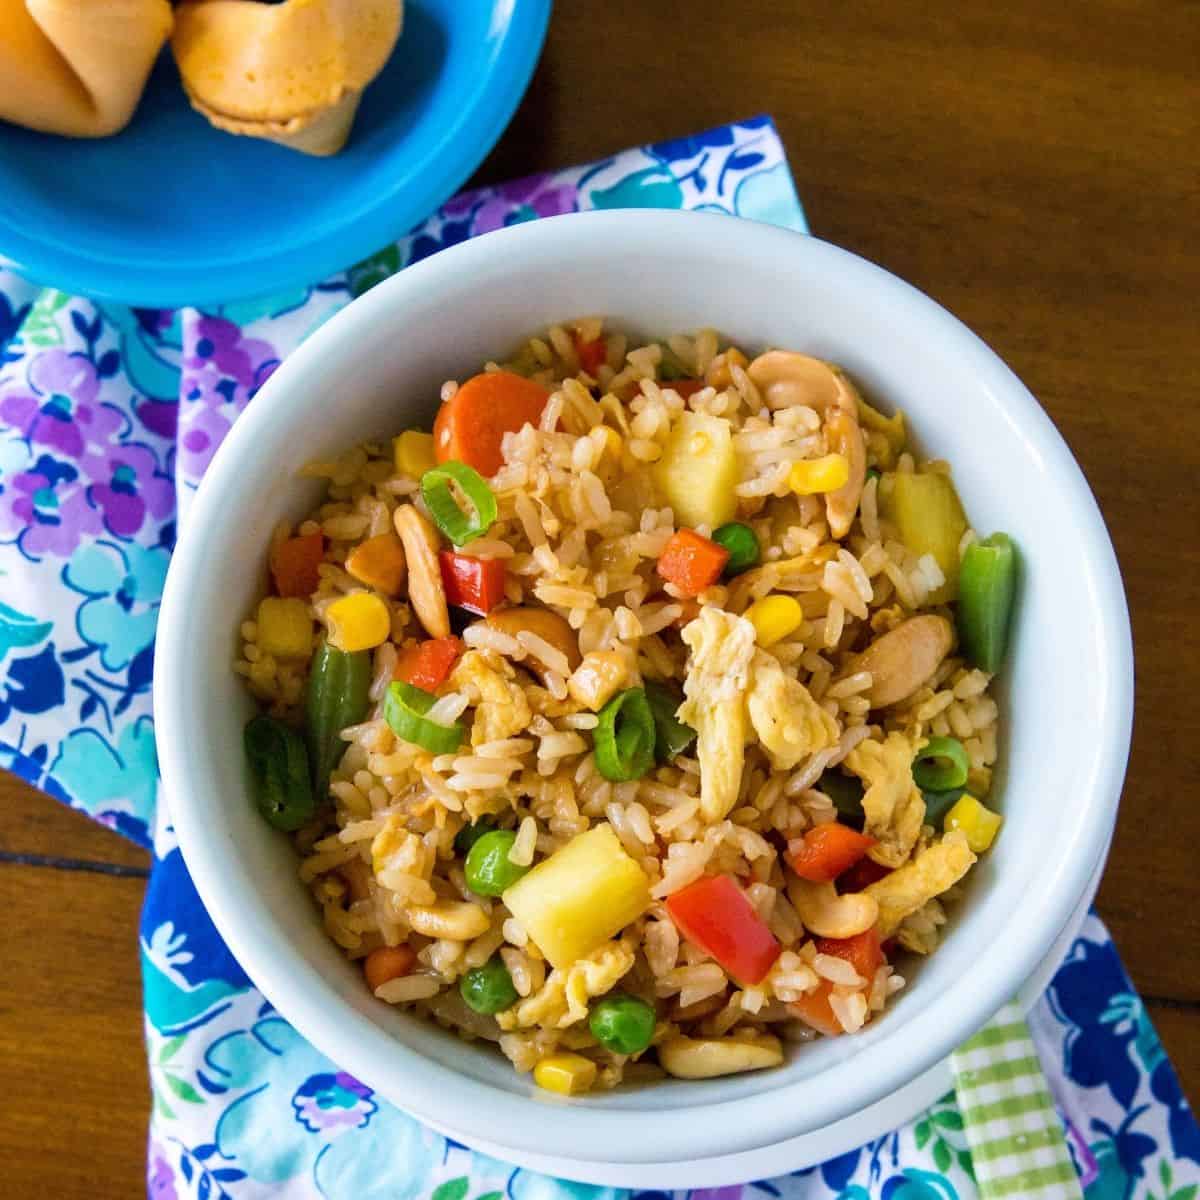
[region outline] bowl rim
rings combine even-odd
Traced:
[[[1129,749],[1133,698],[1132,640],[1125,597],[1112,544],[1085,478],[1052,422],[1018,378],[975,334],[925,294],[863,258],[807,235],[716,214],[669,211],[624,210],[570,214],[511,227],[451,247],[400,272],[340,311],[283,362],[214,456],[173,557],[160,612],[153,690],[160,765],[178,840],[203,902],[235,956],[283,1016],[336,1063],[381,1091],[382,1063],[404,1079],[404,1109],[440,1125],[462,1129],[465,1113],[481,1122],[489,1142],[536,1154],[551,1144],[560,1156],[596,1160],[599,1146],[618,1144],[644,1162],[752,1149],[858,1111],[923,1073],[985,1023],[1037,967],[1082,892],[1113,828]],[[290,945],[281,946],[269,934],[270,921],[246,920],[257,899],[222,884],[229,842],[205,817],[205,797],[189,767],[195,756],[180,718],[172,664],[187,662],[191,647],[187,600],[204,567],[209,533],[223,523],[223,495],[287,406],[289,386],[362,329],[429,302],[424,298],[498,260],[519,261],[526,247],[543,242],[567,255],[585,221],[588,238],[617,245],[624,238],[652,245],[738,240],[738,253],[803,264],[805,269],[840,273],[843,284],[869,290],[877,304],[903,305],[981,380],[981,392],[1018,422],[1030,452],[1051,466],[1071,508],[1087,569],[1097,639],[1101,647],[1099,717],[1085,794],[1071,837],[1038,877],[1039,919],[1005,926],[1005,954],[980,957],[971,987],[935,996],[874,1043],[870,1073],[833,1068],[817,1076],[714,1103],[653,1110],[653,1138],[646,1138],[648,1110],[602,1108],[537,1093],[520,1096],[459,1073],[402,1043],[348,1004]],[[329,1020],[329,1004],[339,1005],[339,1021]]]

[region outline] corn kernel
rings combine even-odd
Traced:
[[[817,459],[796,461],[792,467],[788,477],[788,485],[793,492],[799,495],[808,495],[833,492],[845,485],[849,478],[849,462],[843,455],[834,453]]]
[[[312,618],[308,601],[296,598],[265,597],[260,603],[257,612],[257,645],[263,651],[279,658],[307,658],[312,651],[313,639]]]
[[[970,849],[977,854],[989,850],[1002,823],[1002,817],[985,806],[973,796],[965,793],[946,814],[943,827],[945,831],[958,830],[965,834]]]
[[[795,631],[805,621],[802,606],[790,595],[772,594],[754,603],[743,615],[755,626],[757,643],[765,647],[774,644]]]
[[[588,1091],[595,1081],[598,1071],[596,1063],[580,1055],[571,1053],[560,1053],[541,1059],[535,1067],[533,1073],[535,1083],[543,1089],[563,1095],[574,1095]]]
[[[393,442],[394,460],[397,471],[413,479],[418,479],[427,471],[436,466],[433,434],[413,430],[409,430],[396,437]]]
[[[348,653],[371,649],[383,643],[389,636],[391,624],[388,608],[378,596],[370,593],[358,593],[342,597],[330,604],[325,613],[328,625],[330,642],[336,648]]]

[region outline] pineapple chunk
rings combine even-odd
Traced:
[[[654,480],[682,525],[716,527],[733,519],[736,512],[735,486],[738,482],[738,466],[728,420],[689,411],[684,413],[668,439],[662,457],[653,467]]]
[[[955,488],[948,476],[932,473],[895,473],[889,477],[889,487],[880,493],[884,517],[895,524],[904,544],[916,555],[932,554],[947,581],[928,596],[930,604],[948,603],[956,598],[958,589],[959,545],[967,526],[967,520]]]
[[[649,883],[643,871],[625,851],[609,824],[601,824],[577,836],[503,892],[502,900],[550,963],[557,968],[566,968],[591,952],[645,912],[650,903]]]

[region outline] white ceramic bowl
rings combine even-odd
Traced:
[[[858,1112],[922,1074],[983,1023],[1033,972],[1081,899],[1112,828],[1129,744],[1133,672],[1128,618],[1114,553],[1087,483],[1050,421],[1014,375],[970,332],[928,298],[862,259],[806,236],[714,215],[624,211],[569,216],[521,225],[446,250],[378,286],[315,333],[269,381],[218,452],[194,505],[173,560],[159,622],[154,694],[160,762],[179,840],[201,896],[237,958],[277,1008],[334,1061],[413,1114],[515,1152],[637,1164],[740,1153],[795,1137]],[[292,848],[260,820],[246,791],[240,732],[253,707],[232,671],[239,622],[257,598],[270,529],[284,515],[296,518],[316,501],[318,488],[295,477],[302,463],[431,420],[442,380],[463,377],[555,319],[602,313],[635,331],[660,334],[712,325],[746,348],[789,346],[844,364],[874,398],[905,410],[924,448],[951,461],[967,511],[980,531],[1006,530],[1021,546],[1024,574],[1006,685],[1000,803],[1007,822],[995,848],[976,869],[942,946],[913,976],[883,1017],[860,1036],[823,1040],[796,1050],[779,1070],[704,1082],[668,1082],[568,1101],[539,1091],[495,1051],[468,1044],[374,1000],[324,932],[297,876]]]

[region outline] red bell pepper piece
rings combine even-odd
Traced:
[[[686,527],[674,533],[666,544],[658,560],[656,569],[661,577],[675,585],[680,592],[689,597],[698,595],[718,580],[731,553],[724,547]]]
[[[504,600],[505,593],[505,567],[502,559],[481,559],[443,549],[439,554],[440,568],[447,601],[450,605],[484,616]]]
[[[671,381],[662,381],[661,386],[675,390],[685,401],[708,385],[701,379],[685,378]]]
[[[308,597],[316,590],[319,581],[318,568],[324,553],[324,539],[321,532],[289,538],[277,544],[271,551],[269,565],[277,593],[282,597]]]
[[[876,844],[875,839],[836,822],[820,824],[808,830],[803,836],[789,841],[787,860],[795,873],[801,878],[815,882],[831,882],[861,860],[872,846]]]
[[[865,857],[837,877],[837,886],[839,893],[849,893],[860,892],[891,873],[891,868],[885,867]]]
[[[402,650],[395,665],[393,677],[428,692],[435,692],[445,681],[462,649],[461,641],[454,637],[427,640]]]
[[[666,901],[668,912],[679,929],[689,941],[708,954],[739,983],[753,985],[762,981],[781,952],[780,944],[731,877],[721,875],[702,878],[669,896]]]

